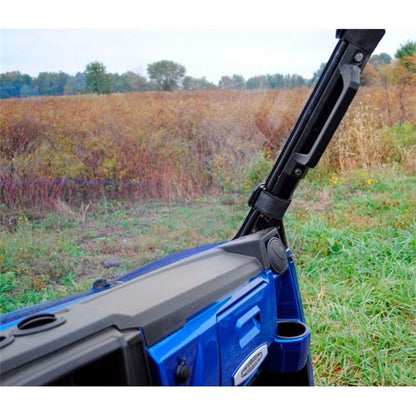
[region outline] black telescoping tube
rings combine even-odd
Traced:
[[[290,204],[292,195],[300,180],[304,178],[309,168],[314,168],[319,161],[340,122],[344,116],[360,85],[360,75],[372,53],[385,33],[384,29],[343,29],[337,30],[336,35],[339,40],[319,80],[298,119],[265,183],[257,188],[250,199],[249,204],[251,208],[243,224],[237,234],[236,238],[273,226],[278,228],[282,240],[286,242],[282,220],[284,213]]]

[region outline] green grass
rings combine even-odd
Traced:
[[[147,263],[172,253],[191,247],[224,240],[231,237],[242,221],[244,213],[245,196],[237,198],[225,196],[220,198],[210,198],[179,203],[136,203],[123,204],[104,200],[94,205],[71,208],[63,203],[57,204],[57,211],[48,214],[44,217],[36,217],[22,213],[10,215],[3,213],[0,232],[0,272],[1,314],[23,307],[52,299],[72,293],[89,289],[97,278],[115,278]],[[107,270],[101,263],[106,259],[115,257],[121,259],[121,265]]]
[[[342,184],[332,184],[315,194],[311,182],[305,182],[300,190],[300,198],[294,203],[287,222],[288,234],[296,257],[306,317],[313,333],[312,352],[318,385],[416,385],[416,178],[397,175],[379,174],[374,177],[358,172],[355,176],[345,179]],[[308,202],[315,199],[315,208]]]
[[[313,334],[311,346],[316,385],[416,385],[416,179],[391,170],[384,172],[357,172],[347,177],[333,176],[327,178],[314,171],[300,186],[285,219],[288,239],[296,261],[306,318]],[[90,288],[97,277],[113,278],[148,262],[186,248],[232,238],[247,213],[247,194],[230,194],[220,197],[210,197],[178,203],[135,203],[123,204],[104,200],[99,203],[70,208],[63,203],[57,205],[57,211],[42,217],[21,213],[2,213],[0,240],[0,287],[3,313],[21,307]],[[121,258],[121,266],[105,270],[100,262],[111,257]]]

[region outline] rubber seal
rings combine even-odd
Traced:
[[[282,241],[278,237],[274,237],[269,240],[267,247],[267,251],[271,267],[271,268],[275,273],[280,274],[286,270],[288,261],[286,253],[286,249]]]

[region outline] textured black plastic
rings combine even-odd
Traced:
[[[19,322],[16,328],[12,330],[11,334],[15,336],[24,336],[34,334],[40,332],[46,331],[54,328],[65,323],[65,319],[61,316],[55,316],[57,315],[46,313],[48,314],[36,314],[28,317]]]
[[[385,29],[338,29],[336,32],[336,38],[343,39],[363,49],[368,53],[371,54],[374,50],[378,43],[385,33]]]
[[[261,185],[255,192],[249,202],[249,205],[258,211],[269,217],[277,219],[281,219],[284,215],[291,202],[291,200],[282,199],[277,197],[266,191],[266,189]]]

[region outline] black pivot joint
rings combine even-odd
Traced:
[[[283,199],[276,196],[267,191],[265,184],[260,184],[254,191],[250,197],[248,203],[250,207],[271,218],[276,219],[281,219],[285,213],[291,202],[291,199]]]

